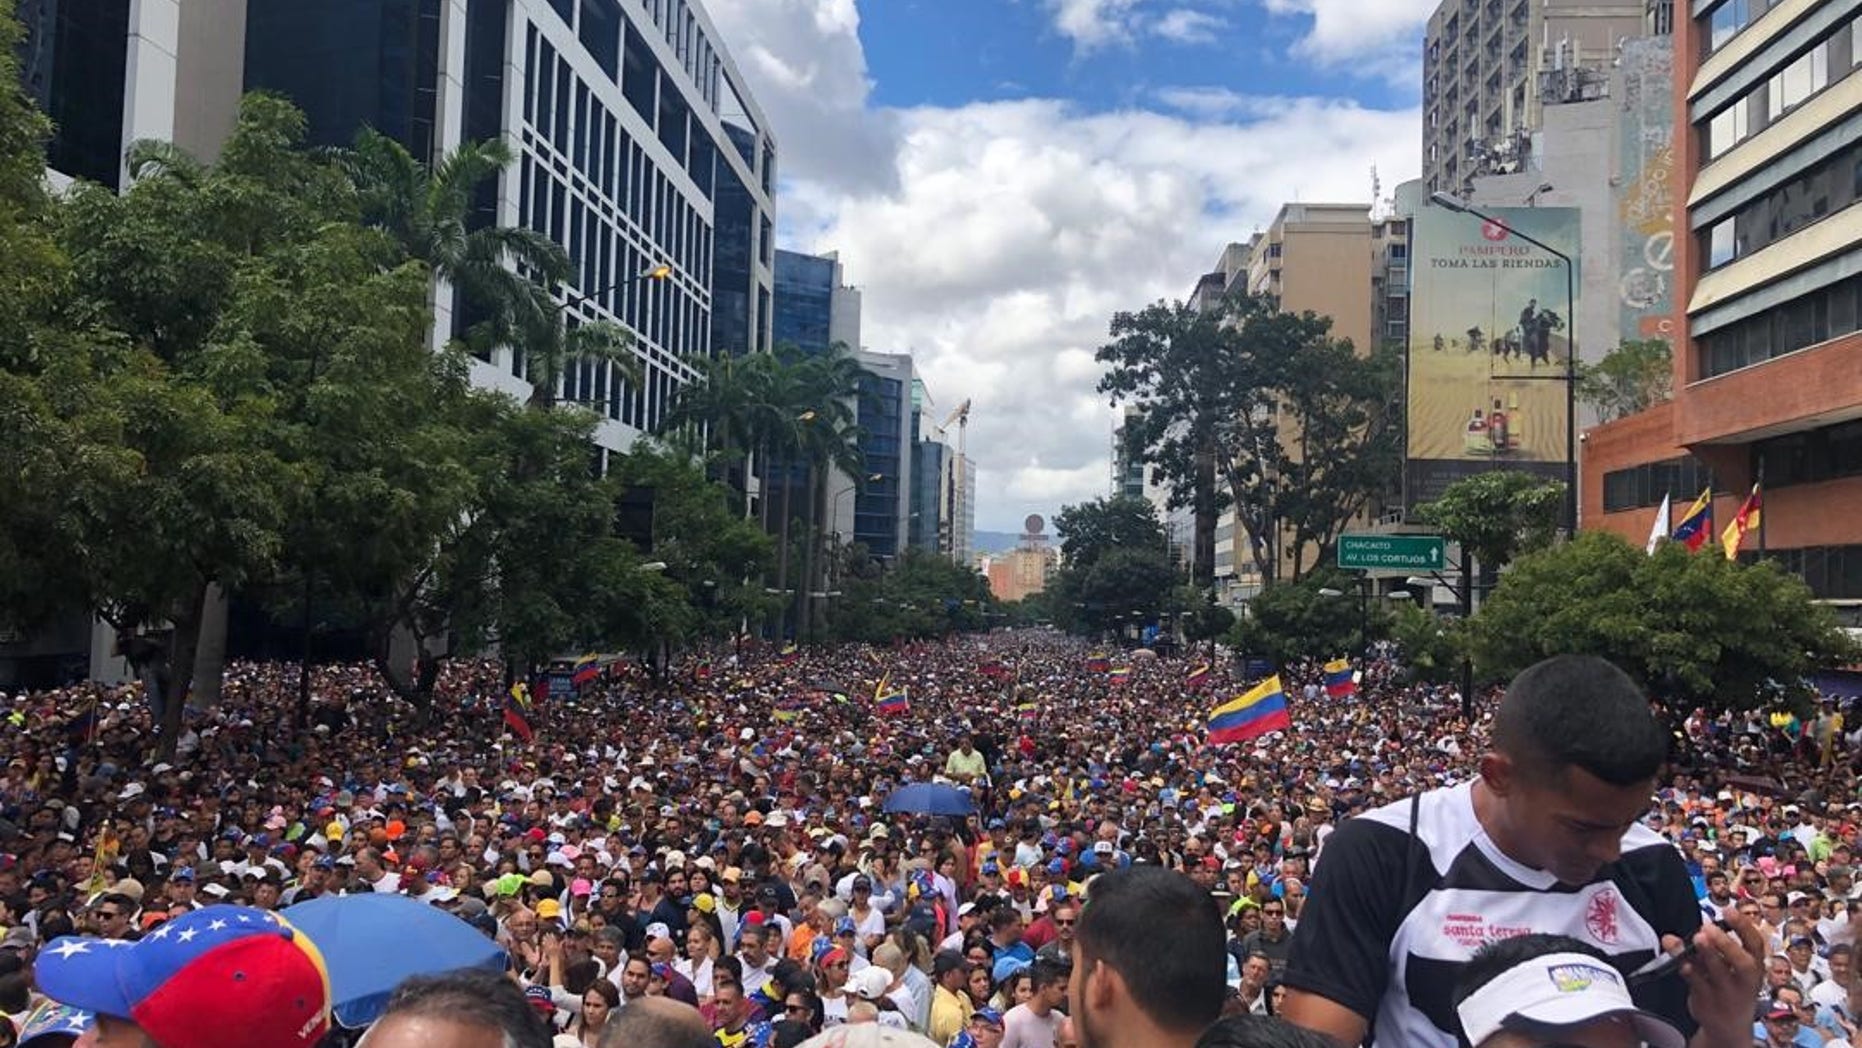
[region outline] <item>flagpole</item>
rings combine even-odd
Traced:
[[[1758,455],[1757,474],[1755,489],[1759,497],[1758,545],[1757,546],[1758,558],[1762,561],[1766,554],[1766,519],[1768,514],[1763,503],[1763,487],[1765,475],[1765,458],[1761,448]]]

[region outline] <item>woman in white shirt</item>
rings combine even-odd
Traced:
[[[708,924],[695,923],[686,932],[686,956],[674,961],[673,968],[692,983],[698,998],[702,1001],[713,997],[713,974],[719,947]]]

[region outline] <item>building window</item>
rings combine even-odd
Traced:
[[[1717,51],[1747,26],[1750,20],[1749,0],[1726,0],[1707,15],[1708,31],[1705,35],[1708,53]]]
[[[1862,293],[1862,277],[1853,277],[1696,338],[1703,380],[1855,333],[1859,329],[1857,296]]]

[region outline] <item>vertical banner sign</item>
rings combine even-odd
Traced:
[[[1571,208],[1482,208],[1500,223],[1430,205],[1419,210],[1413,225],[1412,323],[1408,365],[1407,502],[1410,507],[1433,500],[1458,479],[1496,469],[1522,470],[1562,479],[1566,454],[1566,362],[1570,350],[1566,274],[1563,261],[1509,231],[1522,231],[1577,258],[1579,253],[1579,211]]]

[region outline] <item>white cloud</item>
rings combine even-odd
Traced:
[[[856,191],[886,190],[896,185],[889,161],[896,148],[890,117],[867,106],[872,86],[859,36],[859,16],[854,0],[707,0],[706,6],[747,82],[747,86],[773,127],[779,149],[781,174]]]
[[[1076,53],[1084,54],[1129,35],[1133,28],[1132,17],[1140,0],[1045,0],[1053,16],[1055,29],[1074,43]]]
[[[1227,27],[1227,23],[1221,18],[1188,8],[1180,8],[1166,13],[1151,26],[1151,31],[1157,36],[1183,44],[1196,44],[1213,43],[1217,38],[1217,31]]]
[[[1295,47],[1296,54],[1332,68],[1349,64],[1358,70],[1391,79],[1406,77],[1420,80],[1411,44],[1441,0],[1261,0],[1268,11],[1276,15],[1309,18],[1311,28]]]
[[[1163,298],[1182,298],[1230,240],[1244,239],[1288,200],[1368,198],[1368,166],[1394,174],[1418,169],[1417,112],[1368,110],[1340,100],[1263,98],[1185,88],[1166,103],[1176,110],[1089,113],[1052,98],[921,108],[885,113],[872,122],[888,127],[895,150],[882,159],[896,181],[882,189],[849,186],[829,172],[813,173],[794,143],[832,139],[828,130],[783,122],[826,119],[818,108],[770,106],[786,159],[778,209],[789,242],[805,250],[839,249],[850,280],[864,291],[862,343],[875,351],[912,352],[934,400],[936,420],[967,396],[974,399],[968,444],[978,468],[979,528],[1013,528],[1029,511],[1051,516],[1061,505],[1105,494],[1113,411],[1095,388],[1100,372],[1093,358],[1113,313]],[[762,8],[765,0],[729,0],[723,8]],[[770,91],[764,74],[750,73],[752,91]],[[728,40],[743,32],[720,16]],[[782,1],[800,19],[803,0]]]

